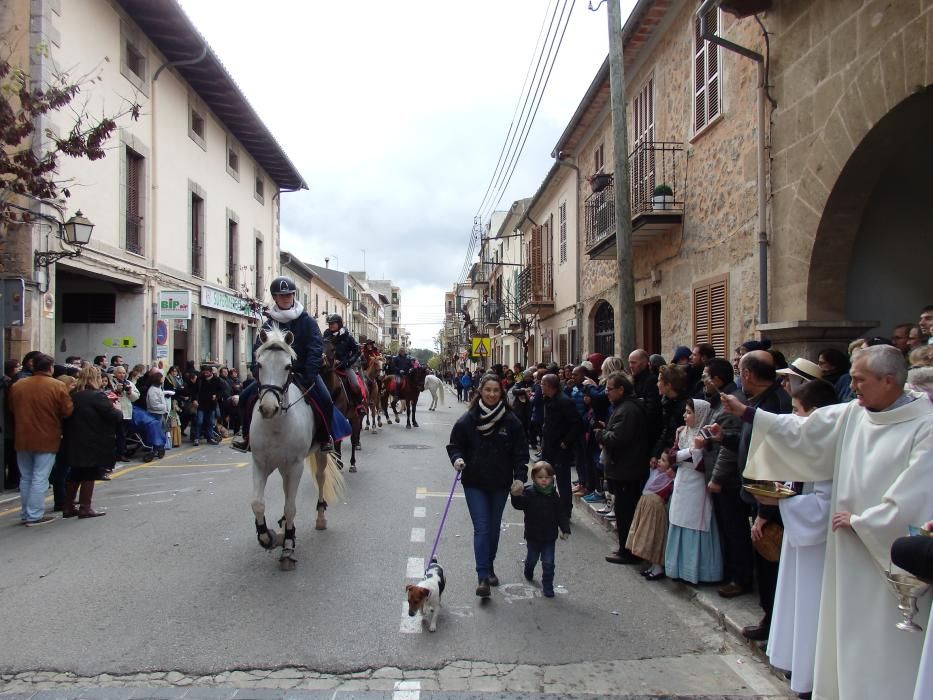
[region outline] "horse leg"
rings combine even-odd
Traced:
[[[353,429],[351,436],[351,458],[349,472],[354,473],[357,471],[356,466],[356,450],[361,449],[360,444],[360,435],[361,431],[358,418],[351,425]]]
[[[327,508],[327,503],[324,497],[324,493],[326,473],[327,457],[318,452],[311,456],[315,466],[315,474],[318,490],[318,499],[316,507],[317,512],[315,526],[315,530],[327,530],[327,522],[325,513]]]
[[[411,413],[411,417],[412,425],[417,428],[419,426],[416,419],[416,413],[418,396],[410,403]]]
[[[286,470],[282,470],[283,486],[285,497],[285,504],[283,518],[278,522],[283,529],[282,540],[282,549],[279,560],[279,566],[282,571],[293,571],[297,562],[296,550],[296,531],[295,527],[296,505],[296,498],[300,482],[303,465],[300,460],[296,465],[292,465]]]
[[[265,516],[264,492],[269,473],[264,472],[254,465],[253,472],[253,499],[251,505],[254,515],[258,542],[264,549],[271,550],[280,543],[276,533],[268,529]]]

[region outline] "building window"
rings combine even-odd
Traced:
[[[700,38],[700,18],[694,18],[695,29],[694,44],[694,82],[695,98],[694,133],[699,133],[717,118],[721,111],[721,91],[719,50],[718,46]],[[720,9],[714,7],[707,12],[706,21],[708,30],[713,33],[719,32]]]
[[[206,150],[206,123],[203,110],[195,106],[189,106],[189,113],[188,136],[200,146],[204,150]]]
[[[614,312],[613,308],[609,303],[604,301],[598,306],[594,315],[594,345],[595,351],[601,353],[605,356],[609,356],[614,355]]]
[[[314,314],[315,316],[319,316],[319,294],[315,292],[315,297]]]
[[[116,322],[116,295],[103,293],[63,293],[62,298],[62,323],[90,324],[112,324]]]
[[[144,253],[142,206],[142,188],[144,168],[144,158],[129,148],[125,148],[125,157],[126,179],[125,249],[129,252],[141,255]]]
[[[630,159],[632,196],[631,201],[633,210],[639,211],[646,209],[652,198],[655,184],[655,151],[652,145],[655,140],[653,78],[649,78],[632,100],[633,153]]]
[[[728,275],[704,281],[694,286],[693,293],[694,329],[693,335],[694,344],[706,343],[710,344],[715,348],[717,357],[728,357],[729,344],[728,339]]]
[[[227,136],[227,146],[226,169],[228,173],[238,181],[239,181],[239,151],[236,144],[229,134]]]
[[[208,362],[212,360],[214,344],[216,320],[214,318],[202,317],[201,322],[200,355],[201,362]]]
[[[599,144],[594,150],[594,173],[601,171],[604,165],[604,144]]]
[[[254,196],[257,201],[264,204],[264,181],[261,175],[257,174],[255,179],[255,183]]]
[[[264,285],[263,272],[264,268],[263,241],[261,237],[255,238],[254,258],[255,280],[255,287],[254,294],[257,299],[261,299],[264,294]]]
[[[227,286],[232,289],[237,290],[239,257],[238,252],[238,225],[236,221],[228,218],[227,243],[228,258],[227,277]]]
[[[149,84],[147,72],[147,55],[143,36],[136,28],[125,22],[121,22],[120,32],[121,36],[120,70],[121,74],[142,93],[148,96],[149,92]]]
[[[190,195],[190,216],[191,274],[198,277],[204,277],[204,244],[205,240],[204,215],[204,199],[193,191]]]
[[[567,243],[567,223],[566,202],[562,202],[559,206],[559,262],[562,266],[568,260]]]

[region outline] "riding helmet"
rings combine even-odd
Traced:
[[[331,314],[327,316],[326,321],[328,325],[332,323],[336,323],[342,326],[343,322],[342,317],[338,314]]]
[[[278,295],[293,294],[297,292],[297,288],[293,280],[286,276],[280,276],[273,280],[270,285],[270,292],[273,296]]]

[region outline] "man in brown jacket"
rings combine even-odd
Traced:
[[[23,522],[28,526],[42,525],[55,520],[52,516],[46,516],[44,500],[49,483],[49,479],[61,441],[62,420],[73,413],[72,399],[65,384],[52,378],[53,358],[43,353],[33,361],[33,375],[17,381],[9,390],[10,407],[15,420],[14,443],[21,475],[20,486],[20,496]]]

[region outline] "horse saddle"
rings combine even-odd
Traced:
[[[390,393],[400,393],[406,389],[408,385],[408,379],[407,375],[402,377],[400,386],[396,392],[397,382],[395,376],[390,376],[387,381],[387,388]]]

